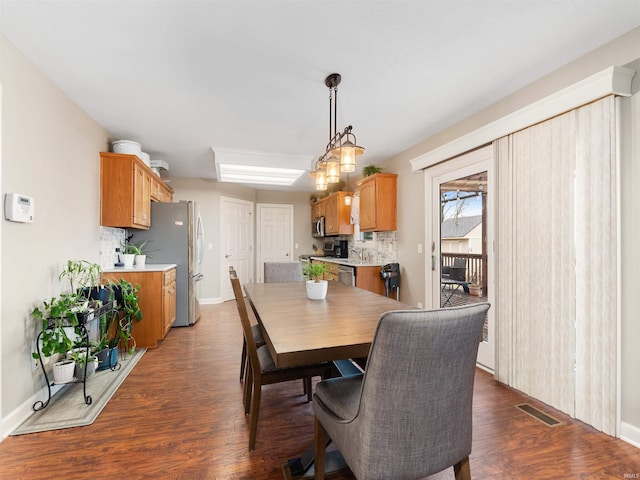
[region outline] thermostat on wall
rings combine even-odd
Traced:
[[[32,198],[25,195],[14,193],[9,193],[5,195],[5,218],[10,221],[25,223],[32,223],[34,218],[34,202]]]

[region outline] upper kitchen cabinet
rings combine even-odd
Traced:
[[[329,195],[312,204],[311,209],[311,218],[313,220],[319,217],[325,217],[325,235],[330,235],[353,234],[353,226],[350,222],[350,206],[345,205],[345,197],[348,193],[340,191]]]
[[[150,201],[172,201],[172,190],[161,181],[155,173],[136,156],[132,155],[101,152],[101,180],[100,184],[101,196],[101,225],[110,227],[148,229],[150,225]]]
[[[340,191],[330,195],[323,200],[325,204],[325,235],[330,235],[353,234],[353,226],[350,222],[351,207],[345,204],[345,197],[348,193]]]
[[[368,231],[395,231],[397,227],[397,174],[378,173],[364,178],[357,183],[360,196],[359,209],[360,230],[365,232]]]

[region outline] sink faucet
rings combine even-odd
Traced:
[[[356,247],[352,247],[350,250],[350,251],[355,252],[358,256],[360,263],[363,263],[363,252],[361,248]]]

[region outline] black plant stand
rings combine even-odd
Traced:
[[[83,378],[71,383],[83,382],[83,395],[85,403],[89,406],[92,402],[92,397],[87,395],[86,386],[90,345],[88,331],[86,327],[86,323],[94,318],[98,318],[103,314],[113,308],[113,301],[106,304],[78,318],[79,323],[78,327],[82,341],[82,348],[86,348],[85,355],[85,365]],[[42,361],[42,357],[40,349],[40,340],[44,331],[41,331],[38,335],[36,342],[36,347],[38,355],[40,359],[40,363],[47,386],[48,394],[46,401],[37,400],[32,407],[34,411],[38,411],[47,407],[51,399],[51,388],[54,384],[49,379],[46,370]],[[120,363],[114,365],[110,365],[110,370],[116,370],[120,368]],[[53,319],[48,326],[49,330],[53,325]]]

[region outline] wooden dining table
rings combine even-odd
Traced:
[[[413,308],[408,305],[363,289],[346,285],[335,281],[329,281],[327,297],[323,300],[307,300],[305,282],[287,283],[261,283],[245,284],[244,289],[258,321],[262,327],[266,342],[276,366],[280,368],[344,359],[367,357],[375,330],[381,314],[388,311]]]
[[[333,281],[329,281],[327,297],[323,300],[307,300],[305,282],[287,283],[263,283],[245,284],[244,289],[258,322],[261,326],[265,340],[276,366],[280,368],[315,363],[367,357],[380,316],[386,311],[411,309],[411,306],[372,292]],[[311,444],[301,456],[289,460],[282,464],[284,479],[313,478],[313,448]],[[325,468],[326,473],[343,469],[345,464],[338,452],[328,452]]]

